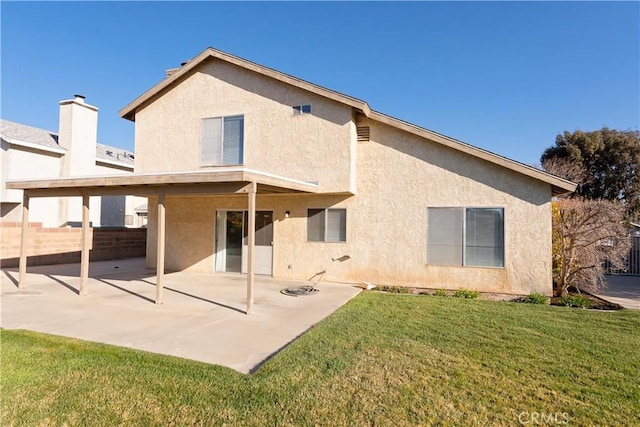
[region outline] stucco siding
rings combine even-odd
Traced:
[[[484,161],[380,124],[367,123],[371,128],[371,141],[358,143],[357,180],[358,194],[354,196],[318,195],[257,196],[257,209],[274,211],[273,276],[285,278],[308,279],[313,277],[331,281],[348,282],[368,281],[381,284],[453,289],[465,288],[488,292],[525,294],[535,291],[551,294],[551,250],[550,187],[533,179],[496,166]],[[428,207],[502,207],[505,213],[505,268],[458,267],[427,265],[427,211]],[[167,269],[214,272],[214,243],[215,211],[222,209],[245,210],[247,206],[246,196],[227,197],[167,197]],[[343,207],[347,209],[347,235],[344,243],[307,242],[307,208]],[[148,265],[155,266],[155,205],[151,202],[148,244]],[[350,257],[346,260],[337,260],[346,255]]]
[[[464,288],[488,292],[526,294],[535,291],[551,295],[551,186],[544,182],[378,121],[365,118],[350,107],[222,61],[210,59],[202,63],[196,70],[136,110],[136,172],[201,170],[200,155],[201,119],[244,114],[244,166],[304,181],[318,181],[321,193],[350,193],[354,195],[257,195],[257,209],[274,211],[273,272],[274,277],[350,282],[369,281],[373,283],[448,289]],[[428,265],[427,260],[427,209],[431,207],[491,207],[504,209],[504,267],[494,268]],[[171,270],[188,270],[212,273],[215,269],[215,219],[217,210],[247,210],[246,196],[208,196],[204,197],[166,197],[166,269]],[[347,209],[346,243],[307,242],[307,209],[331,207]],[[148,267],[155,265],[157,223],[155,199],[149,202]],[[361,142],[357,141],[356,126],[369,126],[370,140]],[[292,105],[312,105],[312,115],[294,115]]]
[[[149,172],[195,170],[202,168],[200,158],[201,120],[205,118],[244,115],[244,165],[251,168],[308,182],[319,182],[321,191],[326,192],[350,191],[354,183],[352,167],[355,160],[354,146],[355,128],[350,107],[232,65],[221,61],[207,60],[195,72],[136,112],[136,172]],[[312,105],[312,114],[295,115],[291,107],[306,104]]]
[[[358,144],[358,197],[354,199],[351,227],[361,242],[369,242],[370,248],[358,247],[354,253],[369,253],[369,258],[351,270],[351,280],[361,277],[372,282],[392,283],[452,289],[462,288],[493,292],[520,293],[538,292],[551,293],[551,247],[550,186],[525,176],[378,123],[367,122],[371,130],[371,141]],[[427,239],[427,211],[428,207],[502,207],[505,213],[505,268],[458,267],[427,265],[426,255]]]
[[[3,154],[3,163],[6,162],[6,168],[3,172],[3,179],[13,179],[42,178],[60,175],[62,165],[60,155],[52,154],[26,148],[9,148],[7,144],[7,149]],[[59,202],[57,198],[38,198],[30,200],[30,221],[43,223],[44,227],[59,227]],[[3,212],[3,221],[20,221],[22,217],[21,205],[23,197],[22,190],[6,190],[3,183],[2,203],[9,202],[19,204],[9,212]],[[3,148],[6,143],[3,140]]]

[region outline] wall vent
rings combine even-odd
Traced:
[[[370,140],[370,130],[369,126],[358,126],[357,129],[357,141],[360,142],[366,142]]]

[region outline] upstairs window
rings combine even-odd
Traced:
[[[346,242],[346,209],[308,209],[308,218],[307,227],[308,241],[341,242]]]
[[[201,148],[201,165],[206,166],[235,165],[239,165],[243,164],[244,138],[244,116],[231,116],[229,117],[206,118],[202,119]]]
[[[299,106],[293,106],[293,111],[294,115],[309,114],[311,114],[311,105],[301,105]]]
[[[498,267],[504,267],[504,208],[455,208],[428,208],[428,227],[427,260],[428,264],[443,265]]]

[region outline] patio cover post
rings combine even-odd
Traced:
[[[165,208],[165,193],[158,193],[158,208],[157,217],[158,221],[157,234],[157,267],[156,290],[156,295],[155,304],[163,304],[163,285],[165,265]]]
[[[256,198],[257,186],[255,182],[252,182],[248,188],[248,245],[247,268],[247,303],[246,314],[248,315],[252,314],[253,308],[254,263],[255,230]]]
[[[23,193],[22,221],[20,254],[19,267],[19,274],[18,289],[26,289],[26,278],[27,256],[28,227],[29,207],[29,196],[28,191],[24,190]]]
[[[79,295],[87,295],[87,290],[89,267],[90,233],[90,216],[89,205],[90,201],[88,193],[82,193],[82,238],[81,261],[81,277]]]

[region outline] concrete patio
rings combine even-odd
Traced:
[[[28,267],[26,290],[17,289],[18,268],[2,269],[0,327],[8,329],[24,329],[111,344],[226,366],[244,373],[252,372],[262,363],[312,326],[332,313],[359,292],[359,288],[346,284],[320,282],[316,287],[320,292],[310,296],[291,297],[279,293],[285,287],[307,285],[312,283],[256,276],[254,293],[255,305],[253,315],[246,315],[246,280],[244,275],[224,273],[210,274],[180,272],[165,274],[164,305],[155,305],[155,272],[144,268],[144,258],[95,262],[90,265],[88,295],[78,296],[80,264],[74,264]]]

